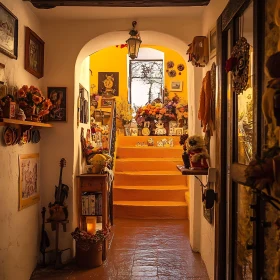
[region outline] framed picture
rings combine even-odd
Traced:
[[[171,81],[170,91],[182,91],[183,87],[183,81]]]
[[[103,97],[107,97],[118,96],[119,94],[119,72],[98,72],[98,93],[102,95]]]
[[[25,69],[30,73],[36,77],[39,78],[43,77],[44,67],[44,41],[34,32],[28,27],[25,27]]]
[[[111,108],[112,105],[114,101],[114,98],[109,98],[111,99],[107,98],[102,98],[101,101],[101,107],[104,108]]]
[[[66,121],[66,95],[66,87],[48,87],[47,90],[48,97],[51,101],[52,102],[52,106],[50,108],[50,112],[48,116],[47,114],[48,120],[49,121]]]
[[[176,127],[178,128],[174,128],[175,135],[183,135],[183,128],[181,127]]]
[[[169,121],[169,135],[172,136],[172,135],[176,135],[175,130],[176,127],[177,129],[178,125],[176,121]]]
[[[39,191],[39,154],[27,154],[23,155],[19,155],[19,210],[26,208],[36,203],[40,200]]]
[[[216,26],[210,31],[209,38],[209,45],[210,59],[216,56],[217,39],[217,37]]]
[[[136,128],[130,128],[130,136],[138,136],[138,129]]]
[[[14,59],[17,59],[18,53],[18,21],[17,17],[13,14],[1,3],[0,4],[0,52],[1,52],[10,57]]]

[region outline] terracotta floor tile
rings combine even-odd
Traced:
[[[54,270],[51,265],[44,269],[38,269],[34,271],[31,280],[92,280],[185,280],[189,279],[198,280],[207,280],[208,278],[205,266],[199,254],[192,252],[189,242],[188,225],[188,221],[184,220],[143,220],[115,219],[112,229],[112,238],[106,261],[104,261],[102,266],[93,269],[85,270],[80,269],[72,262],[66,265],[60,270]]]

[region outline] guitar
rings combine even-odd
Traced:
[[[66,185],[62,183],[62,175],[63,169],[66,165],[66,161],[63,157],[60,161],[60,174],[59,179],[58,186],[55,186],[55,201],[53,204],[49,202],[50,216],[49,221],[62,221],[67,219],[68,217],[68,213],[67,208],[64,204],[65,199],[68,197],[69,187]]]
[[[62,158],[60,161],[60,173],[58,186],[55,186],[55,203],[53,204],[57,204],[61,206],[65,205],[64,204],[64,201],[68,196],[69,187],[66,185],[62,183],[62,176],[63,168],[66,167],[66,162],[65,158]]]

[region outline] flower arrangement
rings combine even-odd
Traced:
[[[160,120],[164,122],[167,122],[173,120],[177,120],[176,110],[177,100],[175,99],[169,100],[164,104],[159,101],[161,100],[156,99],[151,103],[144,106],[140,107],[136,110],[136,116],[135,118],[138,125],[142,125],[145,121],[151,121]]]
[[[134,111],[130,103],[128,103],[127,99],[120,97],[118,98],[116,98],[116,117],[120,120],[121,120],[123,125],[127,124],[131,122],[133,118],[133,113]]]
[[[18,103],[20,108],[23,109],[27,117],[33,115],[38,115],[39,118],[44,116],[45,115],[49,114],[49,109],[52,105],[50,99],[46,99],[42,94],[42,93],[37,87],[33,86],[27,87],[29,86],[25,85],[18,90],[17,95],[17,101]],[[26,109],[29,109],[28,114]]]
[[[179,102],[176,106],[176,112],[178,121],[179,120],[187,120],[188,118],[188,105],[183,102]]]
[[[102,243],[101,242],[105,240],[109,237],[111,230],[109,226],[107,226],[107,227],[101,230],[97,230],[95,234],[91,234],[81,230],[77,227],[74,232],[71,233],[72,236],[74,240],[76,240],[78,246],[82,249],[86,251],[88,251],[92,244],[95,244],[100,243],[101,247],[102,245]]]

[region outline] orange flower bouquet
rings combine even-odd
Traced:
[[[52,104],[50,100],[45,98],[40,90],[36,87],[31,85],[29,88],[26,84],[18,90],[17,95],[17,101],[19,105],[19,108],[23,110],[27,118],[27,120],[35,120],[35,119],[39,120],[45,115],[49,114],[49,109]]]

